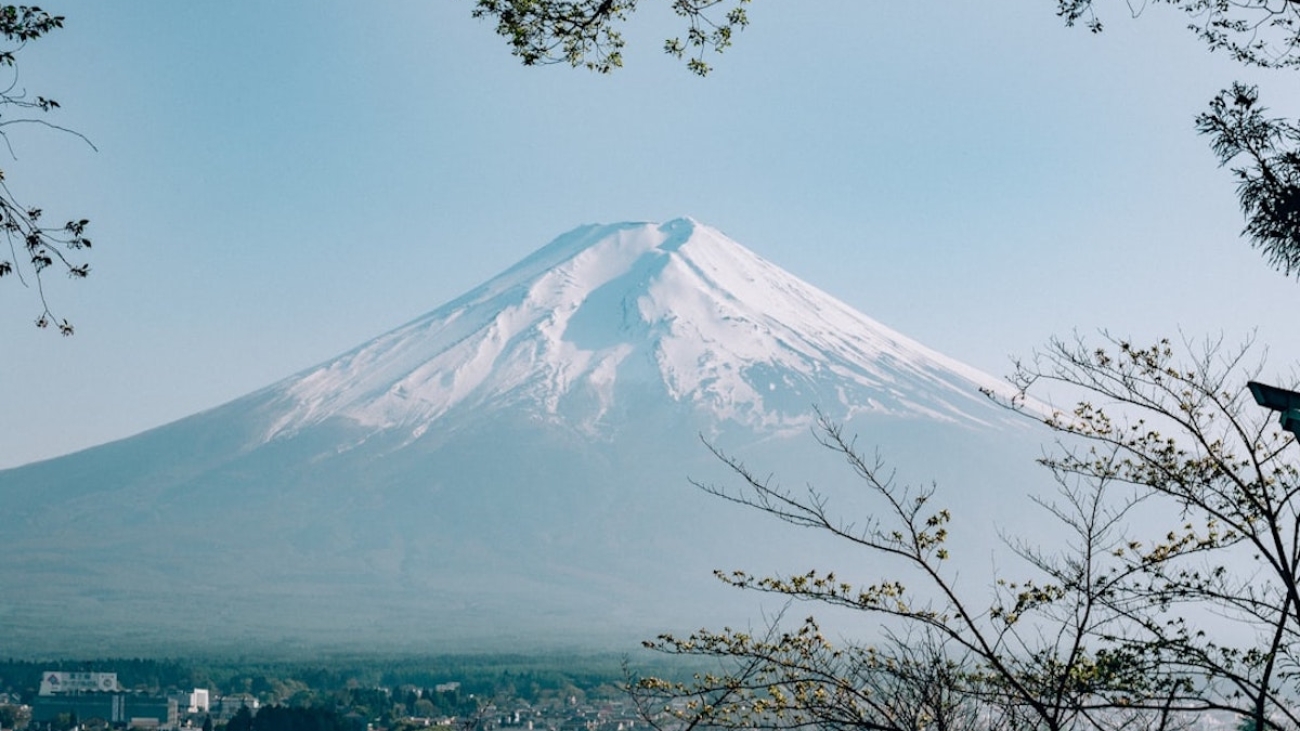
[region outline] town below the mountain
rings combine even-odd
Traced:
[[[468,656],[382,661],[373,659],[292,663],[221,662],[208,664],[138,659],[70,663],[0,660],[0,731],[429,731],[649,731],[685,727],[660,709],[651,723],[625,690],[631,673],[682,680],[703,668],[679,658],[639,657],[634,670],[625,656]],[[1191,731],[1237,731],[1246,728],[1238,715],[1228,712],[1206,712],[1187,727]]]
[[[368,661],[326,666],[292,665],[205,666],[143,660],[103,661],[76,664],[0,660],[0,730],[99,731],[111,728],[138,729],[224,731],[413,731],[430,728],[538,731],[627,731],[641,724],[631,701],[623,691],[624,672],[616,658],[576,658],[537,660],[518,658],[494,659],[471,658],[427,662],[404,661],[385,665]]]

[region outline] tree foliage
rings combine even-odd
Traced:
[[[625,42],[620,29],[637,7],[637,0],[475,0],[473,17],[495,19],[497,33],[508,40],[512,53],[528,66],[561,63],[605,73],[622,66]],[[684,61],[691,71],[703,77],[712,69],[705,59],[708,53],[721,53],[731,45],[734,34],[749,24],[746,7],[750,0],[671,0],[671,8],[676,15],[686,21],[685,35],[664,40],[665,52]]]
[[[253,715],[250,709],[246,705],[241,705],[240,707],[229,721],[226,726],[227,731],[252,731],[253,725]]]
[[[1300,128],[1286,119],[1265,117],[1266,110],[1258,104],[1259,88],[1238,82],[1218,93],[1196,120],[1197,131],[1209,137],[1212,149],[1222,166],[1230,166],[1237,183],[1237,194],[1246,222],[1242,234],[1253,247],[1260,249],[1271,266],[1289,276],[1300,272]],[[1185,12],[1189,29],[1212,51],[1222,51],[1244,66],[1268,69],[1300,69],[1300,3],[1295,0],[1158,0],[1155,4],[1172,6]],[[1095,0],[1057,0],[1058,13],[1070,26],[1080,22],[1095,32],[1103,31]],[[1129,5],[1133,15],[1140,15],[1147,5]]]
[[[1224,51],[1241,64],[1266,68],[1292,68],[1300,65],[1300,3],[1294,0],[1158,0],[1151,4],[1171,6],[1185,12],[1188,28],[1212,51]],[[1094,32],[1103,31],[1103,23],[1096,9],[1097,0],[1057,0],[1057,12],[1069,25],[1082,24]],[[1126,7],[1134,17],[1145,12],[1147,5],[1130,3]]]
[[[1209,111],[1197,117],[1197,130],[1211,137],[1213,149],[1223,166],[1243,159],[1245,164],[1231,167],[1238,184],[1238,196],[1247,221],[1244,234],[1255,247],[1261,249],[1271,265],[1287,274],[1300,273],[1300,127],[1284,119],[1266,117],[1267,110],[1258,105],[1258,87],[1235,84],[1211,101]]]
[[[88,219],[75,219],[54,227],[45,224],[42,208],[21,203],[12,191],[4,174],[0,169],[0,231],[7,245],[7,253],[0,250],[0,279],[11,275],[24,286],[35,288],[41,309],[34,323],[41,328],[55,327],[64,336],[75,332],[68,320],[55,315],[46,296],[45,277],[52,271],[61,271],[71,278],[80,279],[89,275],[89,264],[79,257],[92,244],[86,233]],[[37,124],[72,134],[84,140],[82,136],[34,115],[51,113],[60,107],[56,100],[40,96],[30,96],[27,90],[18,86],[17,56],[27,43],[63,26],[65,17],[51,14],[36,6],[2,5],[0,9],[0,33],[6,44],[0,48],[0,67],[7,67],[11,73],[9,85],[0,90],[0,139],[12,155],[11,128],[16,125]]]
[[[347,731],[350,727],[347,721],[332,709],[315,708],[288,707],[277,705],[263,706],[251,720],[251,731]],[[229,727],[227,731],[235,731]]]
[[[895,574],[863,586],[819,569],[790,575],[718,574],[731,586],[877,617],[891,631],[881,643],[832,642],[813,616],[791,628],[782,618],[756,633],[731,629],[661,636],[647,645],[666,653],[718,659],[719,670],[679,684],[648,676],[632,683],[643,713],[659,726],[790,729],[1093,728],[1175,728],[1211,711],[1235,714],[1262,728],[1300,728],[1300,466],[1294,446],[1246,396],[1249,347],[1232,350],[1217,342],[1176,346],[1164,340],[1146,348],[1110,338],[1099,348],[1080,341],[1055,341],[1014,373],[1021,395],[1004,403],[1060,434],[1057,450],[1040,460],[1055,479],[1055,495],[1038,503],[1060,527],[1061,545],[1047,548],[1012,542],[1023,566],[1021,575],[999,577],[989,593],[961,585],[950,562],[947,528],[961,518],[936,505],[937,489],[898,484],[882,460],[866,458],[839,425],[822,418],[818,433],[822,444],[845,461],[875,506],[869,515],[839,516],[816,488],[798,494],[776,486],[728,455],[718,453],[737,477],[736,486],[701,485],[715,495],[795,525],[828,533],[860,549],[863,566],[892,566]],[[1040,408],[1034,395],[1065,388],[1082,394],[1072,409]]]

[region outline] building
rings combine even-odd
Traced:
[[[228,696],[220,697],[211,707],[211,712],[215,720],[222,721],[228,721],[238,712],[241,707],[246,707],[255,715],[261,705],[255,696],[248,694],[233,694]]]
[[[81,693],[83,694],[37,695],[32,705],[32,722],[36,724],[47,724],[58,720],[60,716],[67,714],[83,723],[99,718],[110,725],[144,728],[173,729],[178,726],[179,718],[178,707],[175,701],[167,698],[121,693]]]
[[[181,713],[190,716],[209,713],[212,711],[209,690],[197,688],[190,692],[173,693],[170,697],[175,700]]]
[[[32,705],[32,722],[39,725],[54,722],[64,715],[84,724],[97,719],[107,724],[119,727],[173,729],[179,725],[179,711],[177,702],[173,699],[123,692],[118,682],[117,673],[66,671],[45,671],[42,676],[39,692]],[[206,706],[207,691],[203,690],[202,699]]]

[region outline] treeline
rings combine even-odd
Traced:
[[[226,726],[227,731],[354,731],[353,726],[334,710],[318,708],[297,708],[274,705],[261,707],[254,716],[247,707],[242,707]]]
[[[533,703],[555,697],[603,698],[617,695],[623,682],[622,657],[611,655],[469,655],[390,659],[368,658],[332,658],[320,661],[274,662],[121,658],[84,661],[0,659],[0,691],[27,702],[38,693],[42,671],[116,672],[122,689],[151,693],[206,688],[218,696],[249,694],[266,704],[296,707],[368,707],[378,712],[381,705],[403,705],[411,715],[418,715],[414,706],[422,699],[437,712],[451,715],[463,710],[470,698],[516,697]],[[457,691],[437,693],[437,685],[459,683]],[[387,689],[383,698],[374,695],[375,689]]]
[[[27,700],[38,692],[43,672],[53,670],[80,672],[117,672],[120,686],[126,689],[148,689],[205,687],[206,676],[201,665],[183,663],[179,661],[132,658],[117,658],[90,661],[50,660],[37,661],[13,659],[0,660],[0,691]]]

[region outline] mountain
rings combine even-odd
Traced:
[[[136,436],[57,459],[0,472],[0,536],[7,558],[0,563],[0,621],[10,653],[142,654],[183,650],[464,649],[616,643],[709,621],[756,621],[753,599],[715,585],[711,568],[799,569],[852,559],[832,544],[709,497],[689,482],[728,478],[698,437],[794,477],[844,482],[808,434],[814,409],[863,429],[900,459],[975,485],[960,502],[979,520],[992,519],[983,496],[1005,480],[1000,458],[1028,443],[1024,427],[978,393],[1006,385],[896,333],[692,219],[591,226],[571,231],[466,295],[339,357],[225,405]]]
[[[377,433],[405,429],[417,440],[436,420],[473,410],[523,409],[540,419],[563,423],[595,435],[634,394],[629,389],[651,386],[649,397],[694,405],[715,421],[732,421],[765,431],[806,427],[810,403],[838,404],[846,415],[869,412],[975,421],[988,411],[972,384],[1002,389],[1003,384],[903,337],[765,261],[714,230],[684,218],[661,226],[638,224],[580,227],[471,293],[332,362],[273,388],[279,396],[268,409],[275,417],[265,435],[272,440],[339,417]]]

